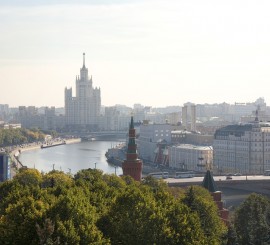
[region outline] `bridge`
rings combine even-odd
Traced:
[[[95,132],[85,133],[86,134],[81,133],[77,136],[81,137],[84,140],[113,140],[126,139],[128,134],[127,131],[97,131],[99,132]]]

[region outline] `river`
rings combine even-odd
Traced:
[[[122,175],[122,168],[107,163],[105,155],[106,151],[110,148],[120,143],[121,142],[109,141],[90,141],[86,142],[83,142],[52,147],[44,149],[37,149],[29,151],[23,151],[19,158],[22,164],[30,168],[35,168],[40,171],[47,172],[53,170],[53,168],[56,170],[61,170],[65,172],[70,172],[73,174],[77,173],[80,169],[96,168],[101,170],[105,173],[115,173],[118,175]]]

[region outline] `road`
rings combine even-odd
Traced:
[[[234,208],[238,206],[252,193],[256,193],[264,195],[270,197],[270,176],[257,175],[255,176],[252,175],[248,176],[231,176],[233,179],[227,180],[227,176],[213,176],[217,187],[217,190],[222,192],[222,199],[224,202],[224,206],[230,210],[234,210]],[[194,185],[201,185],[204,177],[195,177],[191,178],[184,178],[180,179],[170,178],[164,180],[171,186],[175,186],[184,187]]]
[[[246,176],[232,176],[231,175],[232,179],[227,179],[226,180],[227,176],[213,176],[213,177],[216,182],[223,181],[229,182],[230,181],[244,181],[249,180],[247,181],[260,180],[270,180],[270,176],[258,175],[250,175]],[[198,182],[202,182],[204,177],[195,177],[191,178],[180,178],[178,179],[174,178],[170,178],[164,180],[168,183],[182,183],[189,182],[187,183]]]

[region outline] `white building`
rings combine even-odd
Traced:
[[[196,131],[196,105],[191,103],[185,103],[183,107],[182,108],[182,123],[183,129],[188,129],[192,131]]]
[[[93,88],[92,83],[92,75],[89,80],[88,74],[88,70],[85,66],[85,54],[83,54],[83,66],[80,70],[80,76],[76,76],[76,96],[72,98],[72,88],[69,89],[65,88],[65,107],[66,125],[70,127],[78,128],[82,128],[94,130],[98,128],[101,107],[101,103],[100,88]]]
[[[154,162],[156,153],[157,145],[160,142],[164,140],[169,144],[171,143],[171,125],[167,124],[144,124],[140,126],[140,135],[138,141],[137,139],[139,157],[144,160]]]
[[[270,169],[270,123],[265,123],[259,122],[257,116],[256,119],[253,123],[242,125],[230,125],[222,128],[216,131],[214,138],[213,148],[214,152],[214,163],[216,170],[220,173],[235,173],[239,172],[245,174],[245,173],[254,174],[258,174],[262,173],[266,170]]]
[[[213,160],[213,150],[211,146],[197,146],[189,144],[182,144],[178,145],[174,145],[168,148],[169,152],[169,166],[176,169],[183,170],[204,171],[207,166],[211,167]]]

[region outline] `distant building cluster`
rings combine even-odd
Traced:
[[[259,112],[257,109],[254,120],[247,123],[230,124],[230,125],[219,127],[213,135],[203,134],[197,131],[186,131],[186,125],[178,126],[167,124],[155,124],[146,122],[140,126],[140,134],[137,140],[139,155],[143,160],[151,162],[168,167],[184,171],[188,170],[199,171],[204,171],[205,168],[210,169],[219,174],[233,173],[238,174],[261,174],[270,169],[270,122],[266,122],[260,121]]]
[[[218,173],[262,173],[266,170],[270,170],[270,108],[262,98],[258,98],[255,102],[243,103],[237,102],[233,104],[222,103],[218,104],[196,104],[188,102],[181,106],[169,106],[162,108],[156,108],[135,103],[132,108],[121,104],[106,107],[101,105],[101,89],[93,86],[92,76],[89,77],[85,62],[85,54],[83,54],[83,63],[79,76],[75,76],[76,90],[74,96],[72,88],[65,88],[65,106],[61,108],[50,107],[20,106],[16,108],[11,108],[6,104],[0,104],[0,128],[39,128],[43,130],[56,130],[61,132],[90,134],[95,131],[126,132],[129,128],[130,116],[133,115],[137,135],[136,139],[139,157],[146,162],[151,162],[176,169],[185,170],[194,170],[199,171],[206,167],[211,168]]]
[[[145,121],[140,127],[140,134],[137,140],[139,156],[146,162],[152,162],[158,165],[163,165],[164,167],[168,167],[185,171],[187,170],[202,171],[207,164],[213,164],[213,150],[212,146],[213,140],[213,136],[202,135],[196,132],[189,132],[184,129],[181,130],[181,127],[168,124],[153,124]],[[178,131],[174,129],[178,127]],[[206,140],[202,140],[205,136]]]

